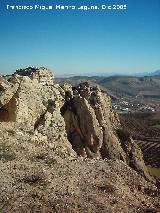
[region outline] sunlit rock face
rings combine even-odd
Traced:
[[[65,91],[65,102],[61,109],[61,113],[64,118],[66,126],[66,130],[68,138],[77,154],[84,157],[101,159],[118,159],[123,161],[129,165],[137,171],[143,174],[146,178],[150,178],[147,171],[143,160],[143,156],[141,151],[127,132],[121,127],[118,115],[112,110],[111,100],[109,96],[101,92],[100,88],[98,86],[92,87],[86,82],[78,85],[72,88],[65,84],[63,88]]]
[[[0,211],[9,213],[16,212],[100,212],[125,212],[129,213],[140,212],[155,212],[159,204],[159,193],[157,188],[153,183],[151,178],[147,172],[141,151],[127,132],[121,127],[118,116],[112,110],[110,97],[102,93],[98,87],[94,88],[90,87],[88,83],[79,85],[75,88],[67,84],[60,86],[55,83],[51,72],[45,68],[37,68],[29,67],[29,68],[17,70],[13,75],[0,77],[0,190]]]
[[[32,132],[31,138],[43,138],[43,136],[47,137],[46,140],[51,142],[59,149],[57,153],[67,153],[66,156],[80,156],[89,158],[104,159],[116,159],[121,160],[129,165],[137,171],[143,174],[146,178],[150,178],[146,169],[141,151],[135,144],[133,140],[129,135],[127,136],[121,127],[118,116],[112,109],[110,97],[102,93],[99,87],[91,87],[87,82],[81,84],[76,87],[66,84],[61,87],[57,84],[54,83],[52,72],[46,68],[29,67],[29,68],[17,70],[12,76],[8,76],[0,79],[0,87],[1,91],[0,102],[0,122],[3,123],[3,127],[11,123],[14,129],[15,130],[20,127],[22,131]]]
[[[53,73],[48,69],[44,67],[36,68],[38,67],[29,67],[25,69],[20,69],[16,70],[15,74],[17,74],[21,76],[27,76],[31,79],[38,82],[38,83],[43,84],[53,85]]]
[[[58,85],[54,83],[53,78],[51,71],[46,68],[29,68],[17,70],[13,75],[1,78],[0,85],[1,90],[0,93],[0,128],[4,131],[9,128],[16,132],[20,129],[23,134],[22,140],[25,140],[24,132],[26,135],[26,140],[39,141],[44,140],[45,144],[51,143],[54,148],[54,152],[55,156],[59,156],[63,157],[70,156],[74,158],[76,154],[73,150],[71,145],[67,138],[64,120],[60,113],[60,109],[63,104],[63,98],[59,91],[63,91]],[[16,135],[14,135],[13,141],[16,140]],[[4,133],[3,138],[8,137]],[[10,135],[10,141],[12,138]]]

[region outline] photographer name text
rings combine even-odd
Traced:
[[[60,4],[54,5],[41,5],[37,4],[33,5],[11,5],[7,4],[6,7],[7,10],[39,10],[45,11],[48,10],[60,10],[58,11],[67,10],[82,10],[86,11],[91,10],[125,10],[127,9],[127,5],[120,5],[116,4],[110,5],[102,4],[104,5],[79,5],[81,6],[73,5],[58,5]]]

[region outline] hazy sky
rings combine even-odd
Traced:
[[[53,70],[58,74],[64,74],[72,73],[77,74],[94,73],[121,73],[130,74],[142,72],[151,72],[160,68],[160,0],[83,0],[79,1],[75,0],[10,0],[1,0],[0,7],[0,73],[7,74],[13,72],[18,68],[30,66],[45,66]],[[77,10],[53,11],[32,11],[6,10],[6,4],[11,5],[60,5],[98,5],[101,9],[101,5],[126,4],[127,10],[105,10],[83,11]]]

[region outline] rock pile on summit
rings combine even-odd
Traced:
[[[154,181],[148,173],[143,160],[142,152],[127,132],[121,128],[118,116],[112,110],[110,97],[102,93],[99,87],[90,87],[88,83],[81,84],[76,87],[66,84],[61,86],[54,83],[52,72],[44,67],[39,68],[29,67],[29,68],[17,70],[13,75],[0,77],[0,169],[0,211],[5,212],[95,212],[139,212],[143,209],[149,209],[153,210],[158,208],[158,190],[153,183],[147,181]]]

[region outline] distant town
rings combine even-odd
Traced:
[[[160,103],[142,103],[141,101],[134,99],[135,100],[131,99],[120,98],[120,99],[112,101],[112,105],[114,110],[119,113],[123,113],[140,112],[160,112]]]

